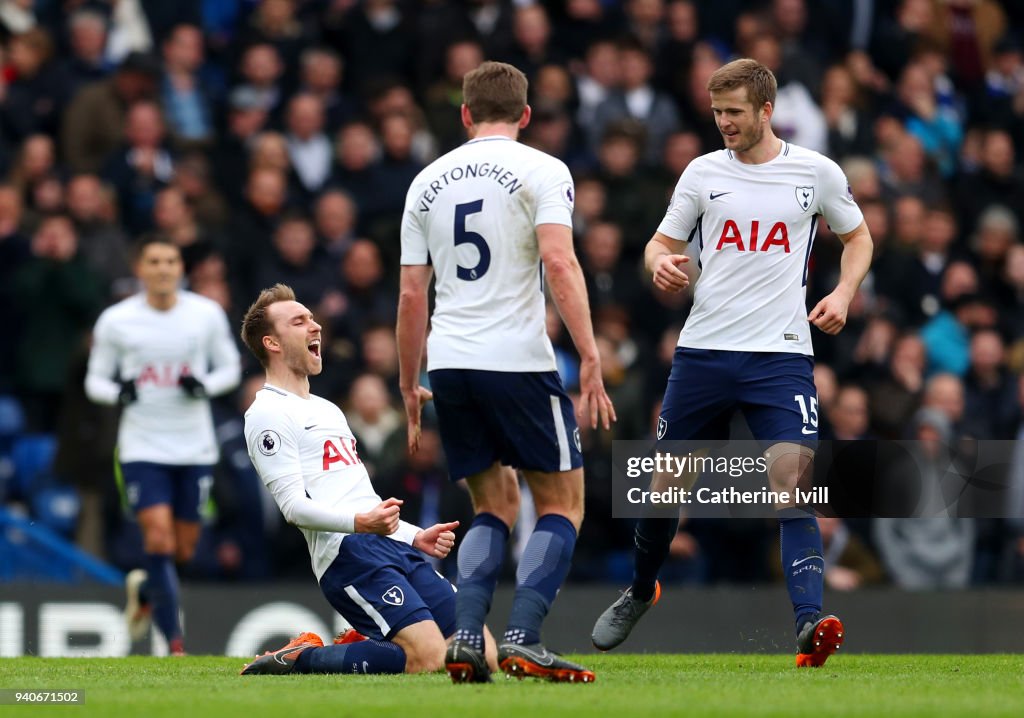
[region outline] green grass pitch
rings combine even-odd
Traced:
[[[217,657],[94,659],[48,659],[33,657],[0,659],[0,688],[82,690],[86,697],[83,706],[0,706],[0,716],[88,716],[205,718],[274,716],[332,718],[382,716],[390,718],[540,718],[570,716],[783,716],[876,716],[883,718],[954,716],[1024,716],[1024,657],[1013,655],[837,655],[822,668],[795,670],[792,655],[612,655],[578,657],[597,672],[597,682],[589,685],[548,684],[529,679],[518,681],[499,676],[493,685],[452,685],[445,675],[407,676],[237,676],[243,660]]]

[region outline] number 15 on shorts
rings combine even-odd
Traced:
[[[798,394],[793,397],[799,407],[802,417],[803,426],[801,431],[805,435],[817,434],[818,429],[818,401],[816,396],[809,397]]]

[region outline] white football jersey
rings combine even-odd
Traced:
[[[698,243],[697,252],[701,273],[694,287],[694,305],[681,333],[678,345],[692,348],[813,354],[806,304],[807,267],[820,215],[835,233],[852,232],[863,219],[844,174],[835,162],[813,151],[783,142],[782,152],[771,161],[755,165],[739,162],[729,149],[708,153],[691,162],[680,178],[658,231],[674,239]]]
[[[215,396],[226,393],[237,386],[241,377],[240,358],[224,310],[213,301],[188,291],[179,291],[177,303],[167,311],[158,310],[149,304],[144,293],[134,295],[106,309],[96,322],[85,385],[88,397],[97,403],[112,404],[117,402],[120,386],[115,379],[134,380],[139,399],[123,408],[118,435],[118,455],[121,462],[143,461],[175,465],[214,464],[219,454],[208,400],[190,398],[178,384],[181,375],[190,373],[203,384],[208,395]]]
[[[382,502],[372,485],[367,471],[356,450],[356,440],[343,413],[335,404],[316,396],[307,399],[268,384],[259,391],[245,415],[245,436],[251,461],[288,522],[299,527],[307,541],[314,572],[318,581],[336,557],[342,540],[355,529],[355,514],[369,511]],[[419,528],[403,522],[398,531],[389,537],[411,544]]]
[[[436,299],[428,342],[428,369],[459,368],[499,371],[538,372],[556,369],[553,350],[546,334],[542,268],[535,228],[541,224],[570,225],[575,191],[569,170],[560,160],[506,137],[488,136],[470,141],[434,161],[415,178],[407,195],[401,233],[402,265],[434,265]]]

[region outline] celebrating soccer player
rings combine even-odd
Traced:
[[[183,636],[179,620],[178,581],[175,563],[185,563],[192,558],[201,531],[200,514],[209,497],[218,450],[208,397],[227,393],[240,383],[240,360],[224,311],[215,302],[179,288],[184,267],[178,246],[155,236],[140,243],[135,268],[144,290],[103,311],[96,324],[85,384],[87,396],[97,403],[122,405],[117,447],[124,494],[138,521],[143,536],[146,566],[128,573],[126,617],[131,637],[138,641],[146,635],[154,617],[173,654],[183,654]]]
[[[583,477],[579,435],[571,404],[556,370],[554,352],[545,332],[544,275],[581,358],[580,413],[591,425],[609,427],[615,412],[604,388],[582,272],[573,251],[571,221],[575,187],[563,162],[515,141],[530,119],[525,75],[509,64],[486,62],[464,77],[461,117],[471,140],[433,162],[416,177],[408,192],[402,226],[401,287],[398,324],[400,382],[408,418],[410,450],[417,449],[421,402],[429,393],[418,385],[428,316],[428,285],[436,274],[436,300],[428,346],[429,376],[451,479],[466,479],[477,514],[458,551],[457,635],[445,658],[453,682],[490,681],[482,656],[484,622],[501,569],[509,531],[519,511],[519,490],[514,467],[523,471],[540,517],[520,559],[513,607],[498,655],[504,671],[563,681],[591,681],[594,673],[550,652],[541,642],[541,625],[569,569],[583,513]]]
[[[729,417],[736,408],[742,410],[755,438],[762,444],[771,488],[791,492],[812,463],[818,423],[810,324],[831,335],[840,332],[845,324],[849,305],[868,270],[872,254],[872,240],[841,169],[827,157],[778,139],[770,127],[777,85],[771,70],[751,59],[738,59],[718,69],[708,81],[711,105],[726,148],[697,158],[682,173],[663,221],[645,249],[645,265],[658,289],[676,293],[688,288],[686,245],[696,240],[701,275],[695,285],[694,304],[679,339],[658,422],[658,440],[706,440],[727,438]],[[821,616],[824,560],[816,517],[804,507],[778,505],[783,568],[794,612],[798,649],[797,666],[821,666],[843,641],[843,625],[836,616]],[[644,518],[636,526],[634,582],[597,621],[592,636],[595,647],[606,651],[622,643],[641,616],[659,599],[658,573],[677,529],[676,519]],[[819,217],[823,217],[844,244],[838,286],[808,313],[805,304],[808,262]]]
[[[243,668],[242,675],[276,673],[414,673],[441,669],[448,638],[455,632],[455,589],[437,573],[423,555],[444,559],[452,549],[457,522],[436,524],[425,530],[400,520],[401,499],[378,497],[356,449],[356,440],[342,411],[335,404],[311,394],[308,377],[322,372],[321,327],[288,287],[280,284],[263,291],[245,314],[241,338],[266,370],[266,383],[245,415],[245,435],[251,460],[288,522],[300,528],[307,541],[314,573],[328,602],[365,639],[349,642],[341,638],[327,647],[316,633],[303,633],[279,650],[264,654]],[[495,666],[492,646],[488,660]]]

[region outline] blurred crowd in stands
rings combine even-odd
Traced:
[[[126,569],[139,559],[116,490],[112,457],[117,414],[86,401],[82,386],[91,326],[101,309],[135,291],[131,246],[141,235],[158,232],[182,247],[189,289],[217,300],[236,323],[259,289],[279,281],[291,285],[324,325],[325,368],[312,389],[344,407],[380,495],[404,497],[403,517],[422,524],[471,516],[465,491],[449,485],[438,435],[428,425],[417,456],[406,455],[394,336],[401,214],[409,182],[428,161],[462,142],[460,78],[486,58],[511,62],[529,75],[533,120],[520,139],[566,161],[576,177],[575,238],[587,281],[607,386],[620,418],[611,435],[584,431],[588,498],[573,574],[577,580],[628,580],[632,524],[611,518],[611,440],[649,437],[690,296],[656,292],[641,271],[640,258],[680,173],[695,156],[721,148],[705,86],[710,73],[731,57],[752,56],[776,72],[779,88],[773,125],[783,139],[826,154],[842,165],[875,241],[875,262],[840,336],[815,335],[821,438],[1024,439],[1024,3],[1003,0],[227,0],[2,0],[0,10],[0,295],[7,312],[0,377],[0,504],[54,526],[87,550]],[[1011,519],[823,520],[831,586],[843,590],[886,581],[910,588],[959,587],[1024,581],[1024,524]],[[263,380],[251,363],[238,396],[214,403],[223,456],[199,556],[185,576],[236,580],[309,575],[302,536],[281,521],[248,462],[240,417]],[[690,521],[680,526],[666,578],[696,583],[772,581],[774,521]],[[808,301],[813,304],[835,285],[840,242],[820,226],[809,270]],[[548,321],[563,378],[572,390],[577,361],[554,310]],[[1024,455],[1017,453],[1017,512],[1024,508]]]

